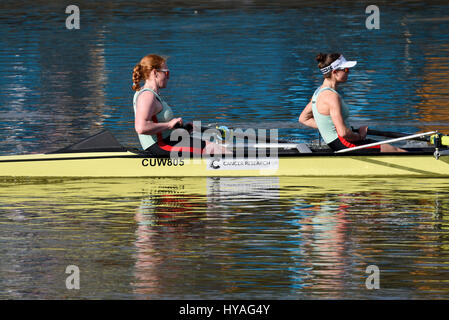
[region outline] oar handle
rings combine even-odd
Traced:
[[[207,130],[216,130],[219,132],[223,139],[227,136],[230,135],[238,137],[245,137],[249,139],[257,139],[257,136],[254,135],[238,134],[233,130],[228,128],[224,126],[219,126],[221,127],[214,127],[216,128],[208,127],[200,127],[200,132],[202,133],[206,131]],[[174,126],[174,129],[182,128],[188,131],[192,131],[193,129],[193,125],[191,122],[181,125],[182,124],[178,123]]]
[[[239,133],[232,129],[230,129],[224,126],[214,127],[200,127],[201,134],[208,130],[217,130],[220,134],[222,140],[224,140],[228,137],[233,137],[257,141],[259,141],[259,137],[256,135],[245,133]],[[190,122],[182,125],[178,123],[174,126],[174,129],[182,128],[190,132],[193,130],[193,124]],[[270,137],[266,137],[265,142],[270,143],[290,143],[289,141],[281,140],[271,140]]]
[[[187,122],[189,123],[183,124],[177,123],[173,128],[173,129],[177,129],[181,128],[186,130],[190,132],[193,130],[193,125],[191,122]],[[200,127],[200,132],[203,133],[207,130],[212,129],[218,130],[223,137],[226,133],[225,130],[218,128],[204,127]]]
[[[173,129],[177,129],[181,128],[186,130],[189,131],[193,130],[193,125],[192,123],[180,124],[179,122],[177,123],[176,123],[174,127],[173,128]]]

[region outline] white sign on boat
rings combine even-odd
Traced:
[[[253,159],[243,158],[228,158],[207,159],[207,170],[278,170],[279,166],[279,159],[274,157],[268,157],[266,158],[257,158]]]

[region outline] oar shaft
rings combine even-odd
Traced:
[[[336,151],[336,153],[344,153],[367,148],[385,144],[397,142],[407,140],[411,140],[418,137],[423,136],[429,136],[433,134],[437,133],[437,131],[430,131],[432,132],[421,133],[398,138],[369,144],[359,146],[346,149],[344,149]]]
[[[248,141],[252,141],[256,142],[257,141],[262,140],[267,143],[290,143],[287,141],[274,139],[272,140],[270,136],[263,137],[256,134],[252,134],[251,132],[239,131],[231,129],[220,127],[215,128],[211,127],[205,127],[201,126],[199,131],[202,133],[206,132],[208,130],[216,130],[221,136],[222,140],[226,140],[228,137],[240,139],[247,139]],[[190,132],[195,129],[192,123],[187,123],[182,125],[177,124],[174,128],[182,128]],[[195,127],[196,130],[199,127]]]

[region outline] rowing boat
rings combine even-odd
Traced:
[[[190,177],[223,177],[268,176],[327,177],[382,177],[405,176],[434,177],[449,177],[449,151],[447,146],[442,146],[437,150],[433,147],[407,148],[408,153],[387,153],[373,154],[361,152],[335,153],[329,149],[316,148],[302,144],[279,144],[276,156],[252,157],[228,157],[182,158],[157,158],[151,157],[143,151],[122,146],[109,131],[105,130],[80,142],[62,149],[43,154],[4,156],[0,157],[0,177],[7,178],[30,177]]]
[[[436,201],[445,200],[448,188],[446,179],[413,177],[397,179],[381,178],[374,177],[365,179],[336,177],[331,180],[325,177],[304,177],[300,179],[296,177],[228,177],[221,178],[197,177],[168,178],[118,178],[62,179],[56,178],[7,181],[0,183],[0,197],[3,211],[20,214],[25,207],[32,207],[34,213],[36,207],[52,207],[52,213],[58,214],[70,210],[86,210],[92,213],[92,209],[101,206],[111,209],[122,205],[128,208],[127,212],[132,212],[141,205],[141,201],[145,201],[154,197],[169,198],[173,206],[177,206],[177,199],[181,202],[192,201],[198,209],[204,207],[198,203],[223,199],[222,204],[226,206],[241,206],[241,201],[270,200],[296,200],[289,203],[299,205],[298,199],[310,199],[311,204],[319,203],[322,199],[341,195],[345,201],[350,201],[352,197],[365,198],[372,204],[372,194],[376,200],[387,199],[409,200],[417,205],[419,198],[425,198],[430,204],[419,207],[422,212],[432,208]],[[156,207],[167,203],[152,202]],[[381,200],[383,208],[387,204]],[[361,214],[365,213],[355,210]]]

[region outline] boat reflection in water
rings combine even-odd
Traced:
[[[382,292],[382,296],[425,296],[428,289],[445,296],[448,288],[439,284],[427,285],[443,274],[435,267],[429,268],[428,263],[445,265],[433,242],[447,232],[447,224],[441,212],[448,206],[440,195],[448,192],[447,184],[441,179],[425,180],[409,179],[390,181],[385,180],[309,179],[262,177],[258,178],[215,178],[197,179],[193,186],[190,179],[180,179],[177,188],[173,184],[167,185],[143,201],[136,215],[139,226],[137,230],[137,252],[135,292],[143,297],[154,298],[208,298],[215,297],[246,298],[250,297],[267,298],[275,296],[285,298],[330,298],[372,297],[377,295],[365,288],[366,266],[374,264],[386,272],[383,285],[389,287],[389,293]],[[415,251],[417,247],[422,247],[425,257]],[[414,274],[420,268],[421,276],[417,278]]]
[[[1,298],[101,298],[182,299],[187,298],[228,299],[361,298],[449,298],[449,289],[446,280],[448,240],[448,185],[446,179],[336,179],[272,177],[248,178],[196,178],[44,180],[6,181],[0,183],[0,243],[3,249],[0,266]],[[66,265],[77,264],[81,271],[81,290],[68,292],[64,285]],[[381,290],[367,290],[365,286],[367,265],[377,265],[381,272]]]

